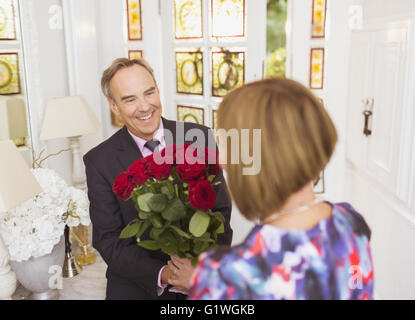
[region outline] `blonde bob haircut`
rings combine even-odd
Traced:
[[[254,129],[261,129],[261,169],[257,175],[242,175],[243,163],[233,164],[229,161],[231,154],[231,143],[227,143],[226,156],[227,162],[225,166],[228,177],[227,181],[230,192],[241,213],[249,220],[263,219],[272,213],[277,211],[291,195],[309,183],[317,179],[332,155],[338,138],[334,124],[319,99],[315,97],[311,91],[296,81],[280,78],[273,78],[250,83],[232,91],[225,97],[219,107],[218,116],[218,127],[227,131],[234,129],[238,131],[241,138],[241,129],[249,129],[250,134],[249,145],[250,154],[252,157],[253,144],[252,133]]]

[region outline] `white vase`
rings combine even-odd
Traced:
[[[19,262],[15,261],[11,261],[9,262],[16,275],[16,277],[22,286],[31,292],[28,299],[35,300],[56,300],[59,296],[58,290],[50,287],[50,280],[53,275],[48,272],[55,269],[49,269],[53,266],[58,266],[58,269],[61,270],[64,262],[65,248],[64,237],[62,237],[59,243],[55,245],[55,246],[50,254],[41,257],[33,258],[33,257],[26,261]]]
[[[9,254],[8,250],[3,241],[0,235],[0,300],[10,300],[12,296],[16,289],[16,278],[15,273],[11,269],[9,263]]]

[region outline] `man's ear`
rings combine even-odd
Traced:
[[[111,98],[107,98],[107,100],[110,106],[111,110],[115,115],[119,116],[120,114],[118,107],[115,103]]]

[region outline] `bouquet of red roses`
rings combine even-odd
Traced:
[[[113,185],[113,192],[121,199],[125,200],[132,199],[139,216],[130,222],[121,232],[120,238],[136,237],[138,245],[149,250],[160,250],[169,255],[176,253],[182,258],[191,258],[193,265],[197,263],[198,254],[216,247],[218,234],[224,233],[224,216],[219,212],[211,212],[217,197],[213,186],[221,182],[212,183],[219,171],[217,151],[207,148],[193,148],[190,144],[168,146],[160,152],[154,153],[148,157],[139,159],[117,177]],[[140,236],[150,227],[150,240],[140,240]]]

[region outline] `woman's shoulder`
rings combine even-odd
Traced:
[[[353,232],[360,236],[366,236],[370,241],[371,234],[371,230],[362,214],[357,211],[350,203],[345,202],[333,203],[333,217],[346,221],[351,228]]]

